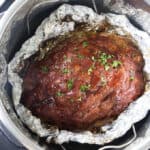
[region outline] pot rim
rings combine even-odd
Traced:
[[[11,134],[25,147],[28,149],[35,150],[43,150],[43,148],[38,145],[35,141],[30,139],[25,135],[23,133],[19,128],[17,128],[15,124],[11,119],[2,102],[2,100],[0,100],[0,120],[2,123]],[[2,38],[5,31],[9,23],[14,16],[18,11],[19,10],[29,1],[27,0],[23,0],[19,1],[16,1],[12,3],[12,4],[4,14],[1,19],[0,22],[1,22],[0,27],[0,39]]]

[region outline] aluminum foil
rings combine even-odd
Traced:
[[[17,75],[24,66],[24,61],[34,54],[38,51],[39,44],[43,41],[66,33],[74,30],[75,26],[75,22],[84,22],[89,24],[93,28],[100,25],[104,21],[106,21],[113,25],[115,30],[118,34],[123,35],[129,34],[139,47],[143,55],[145,62],[144,70],[147,80],[150,79],[150,36],[145,32],[139,30],[132,25],[129,21],[126,16],[122,15],[110,14],[112,13],[98,15],[90,8],[83,6],[76,5],[72,6],[67,4],[61,6],[48,17],[42,23],[37,29],[35,35],[33,36],[24,43],[21,48],[16,54],[8,66],[8,78],[13,88],[12,89],[13,100],[15,108],[22,121],[34,132],[41,137],[46,137],[46,141],[49,142],[53,139],[55,142],[60,144],[65,142],[74,141],[81,143],[98,144],[103,144],[108,143],[115,139],[120,137],[126,133],[131,127],[135,123],[139,121],[145,117],[147,113],[150,109],[150,99],[149,101],[150,93],[150,84],[146,83],[145,93],[139,98],[135,101],[131,103],[127,109],[119,115],[117,119],[110,124],[105,125],[101,128],[102,132],[94,134],[91,131],[73,132],[65,130],[59,130],[56,128],[52,127],[48,129],[45,126],[40,120],[40,119],[32,115],[31,111],[29,110],[20,103],[20,99],[22,91],[22,84],[23,80]],[[72,21],[66,22],[62,20],[68,15],[72,17]]]
[[[126,4],[124,0],[104,0],[103,3],[104,1],[104,6],[108,8],[110,11],[115,13],[127,15],[130,19],[134,20],[142,29],[143,30],[150,34],[150,13],[147,12],[141,9],[137,9],[127,3]]]

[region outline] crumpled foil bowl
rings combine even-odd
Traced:
[[[12,100],[12,88],[10,84],[7,80],[7,65],[14,56],[14,55],[20,48],[23,42],[33,35],[37,27],[41,22],[47,16],[60,5],[65,2],[72,4],[77,4],[86,5],[93,8],[93,4],[90,0],[85,1],[65,0],[36,0],[38,1],[32,0],[26,0],[24,1],[16,1],[6,13],[1,23],[0,28],[0,83],[1,87],[0,96],[1,101],[0,102],[0,119],[7,128],[14,136],[17,140],[21,142],[26,148],[31,149],[41,149],[52,148],[52,146],[39,143],[39,138],[35,135],[30,132],[22,123],[16,114]],[[148,28],[150,24],[149,14],[139,10],[138,11],[131,7],[125,8],[123,3],[120,1],[119,7],[123,4],[122,9],[118,9],[116,12],[117,5],[113,5],[109,0],[105,0],[104,5],[108,7],[105,11],[109,11],[117,13],[126,14],[132,20],[137,23],[134,24],[139,26],[137,27],[145,31],[150,34],[149,28]],[[138,137],[135,143],[137,147],[137,143],[142,143],[138,147],[142,146],[148,149],[148,144],[150,141],[150,132],[149,125],[150,127],[149,115],[142,122],[137,124],[138,133]],[[129,140],[127,139],[131,137],[127,135],[122,140],[123,142]],[[102,8],[100,1],[96,1],[98,8]],[[86,148],[87,145],[81,148],[77,143],[76,148],[79,147],[82,149]],[[120,144],[121,139],[114,144]],[[134,142],[129,147],[130,150],[134,144],[135,147]],[[145,24],[143,22],[143,18],[147,20]],[[91,149],[98,149],[94,145]],[[141,14],[142,19],[138,19]],[[100,10],[102,9],[97,9]]]

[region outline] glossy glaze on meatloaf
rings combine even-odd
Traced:
[[[49,124],[58,126],[61,129],[67,129],[71,130],[80,129],[84,130],[99,122],[118,116],[127,106],[144,92],[144,84],[143,68],[144,62],[141,53],[137,47],[129,38],[118,35],[114,33],[87,31],[74,31],[66,37],[55,44],[51,52],[47,53],[45,57],[41,60],[32,60],[23,78],[23,92],[21,102],[32,111],[33,115],[37,116],[44,122]],[[43,51],[51,46],[49,39],[42,48]]]

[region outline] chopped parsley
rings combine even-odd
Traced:
[[[100,55],[98,59],[99,62],[103,64],[101,65],[104,65],[104,68],[107,72],[110,68],[110,65],[108,63],[108,59],[110,59],[114,57],[113,55],[107,54],[103,52],[104,53],[100,53]]]
[[[107,64],[105,64],[104,67],[107,72],[110,68],[111,67]]]
[[[130,71],[130,80],[133,81],[134,80],[135,72],[131,70]]]
[[[99,60],[104,66],[107,62],[109,58],[110,60],[112,57],[112,55],[108,54],[107,54],[103,52],[103,54],[102,52],[99,58]]]
[[[73,103],[74,101],[74,99],[70,99],[70,102]]]
[[[70,70],[66,68],[65,68],[61,71],[65,74],[66,74],[70,72]]]
[[[77,100],[81,102],[82,101],[82,97],[79,97]]]
[[[92,72],[94,68],[94,64],[92,64],[91,68],[90,66],[88,70],[88,74],[89,76]]]
[[[70,62],[72,61],[72,59],[67,57],[65,54],[64,57],[63,57],[65,61]]]
[[[77,57],[80,59],[83,59],[84,57],[84,55],[78,54],[77,53]]]
[[[88,42],[86,41],[85,40],[82,44],[83,49],[84,48],[88,46]]]
[[[67,85],[67,87],[70,91],[73,87],[73,79],[69,79],[71,80],[68,80]]]
[[[120,61],[116,60],[115,59],[112,63],[112,67],[115,68],[119,67],[122,63]]]
[[[96,61],[96,60],[95,56],[93,56],[90,58],[94,61]]]
[[[55,96],[62,97],[64,94],[59,91],[55,94],[57,95]]]
[[[89,91],[90,85],[81,85],[80,88],[81,93],[82,92],[86,92],[88,89]]]
[[[46,66],[41,66],[41,71],[44,73],[48,73],[49,72],[49,68]]]
[[[130,79],[132,82],[134,80],[134,76],[131,76]]]
[[[54,66],[55,69],[59,69],[59,66],[57,65]]]
[[[79,49],[76,47],[74,47],[73,50],[76,51]]]
[[[83,36],[83,32],[79,32],[78,35],[79,38],[82,38]]]
[[[65,54],[63,58],[65,59],[63,60],[67,60],[67,56]]]
[[[105,86],[107,82],[107,79],[103,76],[101,76],[101,86]]]
[[[88,70],[88,75],[90,75],[92,73],[93,69],[91,66]]]

